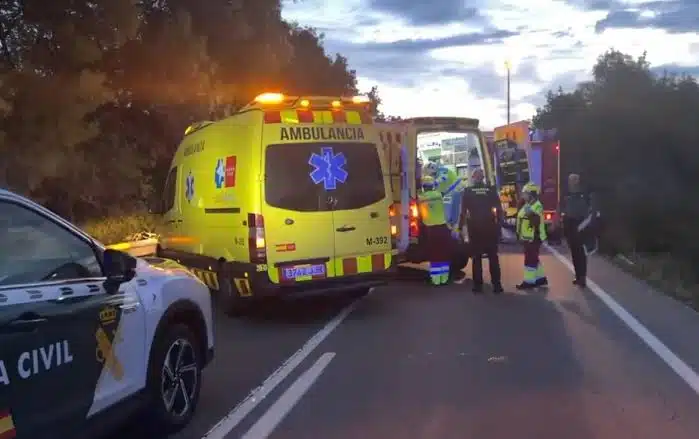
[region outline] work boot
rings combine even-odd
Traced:
[[[516,288],[519,290],[530,290],[536,288],[536,284],[533,283],[523,282],[520,284],[516,285]]]
[[[456,283],[460,283],[466,278],[466,274],[463,271],[459,270],[459,271],[451,273],[450,276],[452,282]]]
[[[501,284],[499,283],[497,283],[493,285],[493,293],[496,294],[500,294],[504,292],[504,290]]]
[[[582,278],[575,278],[572,283],[580,287],[585,288],[586,286],[586,280],[583,276]]]
[[[546,277],[539,279],[536,280],[535,285],[538,286],[546,286],[548,285],[548,281]]]

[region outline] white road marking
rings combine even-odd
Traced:
[[[588,278],[587,283],[588,288],[621,320],[686,383],[699,395],[699,375],[688,365],[673,352],[632,315],[627,311],[605,291],[597,284]],[[574,273],[574,268],[571,262],[558,251],[549,245],[544,246],[572,273]]]
[[[223,439],[265,398],[282,382],[329,336],[356,307],[361,300],[353,302],[345,308],[312,337],[296,352],[290,357],[257,388],[252,390],[249,395],[234,408],[205,434],[201,439]]]
[[[269,437],[283,420],[317,380],[334,357],[336,353],[325,353],[284,392],[281,396],[255,424],[250,429],[241,439],[265,439]]]

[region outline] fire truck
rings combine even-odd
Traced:
[[[511,228],[515,226],[517,212],[522,203],[521,196],[522,186],[531,180],[541,188],[540,199],[544,207],[544,217],[550,242],[557,243],[561,240],[561,223],[558,211],[560,200],[560,164],[559,159],[560,145],[556,130],[545,130],[531,129],[529,121],[520,121],[495,129],[491,152],[495,169],[496,181],[505,217],[506,225]]]

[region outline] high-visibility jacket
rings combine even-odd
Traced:
[[[451,169],[444,166],[440,166],[437,170],[435,177],[435,182],[438,186],[438,190],[444,194],[444,195],[448,195],[460,186],[460,179],[454,170]]]
[[[424,191],[418,195],[419,207],[420,214],[423,222],[426,226],[446,225],[444,202],[441,192],[434,190]]]
[[[523,207],[518,211],[516,228],[519,239],[526,241],[533,241],[536,239],[543,241],[547,239],[545,225],[543,218],[543,205],[538,199],[532,203],[525,203]]]

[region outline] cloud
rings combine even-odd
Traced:
[[[693,33],[697,31],[697,17],[699,17],[699,0],[657,0],[638,3],[629,3],[621,4],[614,1],[615,5],[610,5],[610,10],[604,18],[596,23],[595,31],[601,33],[608,29],[618,28],[633,29],[655,28],[665,30],[671,33]]]
[[[646,52],[656,71],[699,73],[691,64],[699,59],[699,29],[695,23],[699,13],[699,0],[512,0],[299,0],[284,7],[285,17],[316,27],[325,33],[324,45],[329,54],[339,53],[347,57],[351,67],[357,71],[360,89],[364,91],[378,84],[386,113],[404,116],[439,114],[480,117],[484,126],[502,125],[506,115],[506,83],[502,66],[506,59],[515,64],[511,85],[512,120],[531,117],[536,107],[544,104],[547,91],[561,88],[570,92],[581,82],[588,80],[597,57],[612,47],[636,57]]]
[[[487,32],[480,32],[464,33],[441,38],[426,38],[406,39],[389,42],[373,42],[357,43],[344,40],[326,39],[325,44],[329,51],[340,53],[347,57],[352,67],[379,82],[398,86],[411,87],[419,85],[426,76],[438,75],[447,71],[456,72],[463,64],[436,60],[430,56],[430,52],[438,49],[471,46],[481,46],[497,44],[517,33],[503,30],[495,30]]]
[[[666,64],[657,66],[651,69],[655,74],[661,75],[665,72],[672,74],[687,74],[699,79],[699,65],[689,66],[674,63],[670,64]]]
[[[372,42],[353,44],[361,50],[375,53],[388,52],[406,54],[417,52],[423,53],[432,50],[449,47],[458,47],[501,43],[505,39],[518,34],[516,32],[501,30],[493,30],[485,32],[475,32],[465,33],[439,38],[426,38],[404,39],[388,42]]]
[[[565,0],[565,3],[583,10],[590,11],[606,11],[622,7],[626,4],[622,1],[608,0]]]
[[[479,8],[488,2],[486,1],[472,1],[466,2],[463,0],[434,0],[430,1],[420,0],[369,0],[369,5],[372,9],[390,14],[402,18],[411,24],[417,26],[435,25],[468,21],[476,23],[482,23],[486,21],[485,17],[480,14]]]

